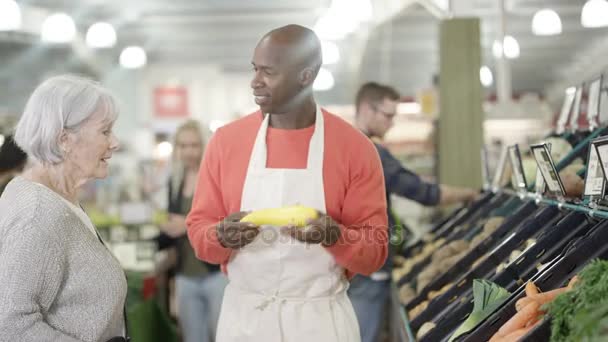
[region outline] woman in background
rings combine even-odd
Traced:
[[[224,288],[227,283],[227,279],[220,271],[219,266],[206,263],[197,259],[186,235],[186,216],[190,210],[198,176],[198,172],[204,149],[204,137],[200,126],[196,121],[190,120],[179,126],[175,134],[173,162],[173,169],[169,184],[169,222],[161,226],[161,230],[166,234],[175,239],[175,246],[177,250],[176,285],[176,292],[178,319],[185,342],[205,342],[214,340],[216,328],[222,301]]]

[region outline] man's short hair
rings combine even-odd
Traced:
[[[366,103],[377,104],[388,98],[393,101],[397,101],[400,99],[400,95],[394,88],[374,82],[369,82],[362,85],[357,93],[355,103],[356,107],[356,111],[358,112],[362,103]]]

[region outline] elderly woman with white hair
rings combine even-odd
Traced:
[[[125,276],[119,263],[104,245],[92,223],[78,203],[79,188],[89,180],[103,178],[108,175],[108,161],[119,145],[111,130],[117,115],[117,107],[113,98],[102,86],[88,79],[68,75],[51,78],[41,84],[30,97],[15,132],[15,142],[34,159],[35,165],[9,183],[0,199],[0,320],[0,341],[127,341],[124,311],[127,288]]]

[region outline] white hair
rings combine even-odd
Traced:
[[[59,138],[63,131],[77,131],[85,121],[97,111],[101,111],[107,121],[114,121],[118,114],[118,108],[115,100],[108,90],[104,88],[98,83],[89,79],[72,75],[60,75],[48,79],[39,85],[30,96],[23,113],[16,127],[14,139],[21,148],[38,161],[44,164],[55,164],[63,161],[64,154],[59,145]]]

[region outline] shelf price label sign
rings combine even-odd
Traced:
[[[481,147],[481,161],[482,179],[484,190],[486,190],[490,188],[491,184],[489,167],[488,162],[487,149],[485,145]]]
[[[604,193],[604,188],[605,184],[604,175],[599,157],[597,152],[596,143],[600,144],[604,141],[606,141],[606,138],[600,138],[592,141],[588,153],[588,165],[585,180],[584,195],[587,196],[599,197],[602,198]]]
[[[569,124],[571,133],[572,132],[577,132],[578,130],[578,121],[580,116],[582,97],[583,90],[583,86],[579,86],[576,90],[573,104],[572,108],[572,112],[570,116],[570,120]]]
[[[492,187],[494,191],[496,191],[500,188],[506,164],[508,152],[508,148],[505,146],[502,151],[499,160],[497,167],[495,171],[492,183]]]
[[[598,159],[598,163],[602,172],[603,179],[604,181],[608,179],[608,137],[603,137],[592,141],[593,148],[595,151]],[[588,170],[588,174],[592,173],[591,164],[591,159]]]
[[[599,120],[600,112],[600,101],[602,89],[602,84],[603,78],[600,76],[599,78],[591,82],[589,86],[588,96],[587,115],[587,119],[590,126],[590,130],[597,128],[600,124]]]
[[[566,126],[569,121],[569,117],[572,110],[573,105],[575,98],[575,92],[570,91],[566,91],[563,104],[561,110],[560,115],[557,122],[557,126],[556,133],[560,134],[564,132]]]
[[[508,147],[508,154],[509,158],[512,168],[512,183],[515,190],[522,191],[526,191],[527,185],[522,163],[521,156],[518,145],[516,144]]]
[[[546,187],[543,176],[539,167],[537,167],[536,171],[535,190],[536,194],[540,195],[544,194]]]
[[[551,156],[549,146],[545,143],[530,146],[534,157],[547,187],[549,191],[559,196],[565,196],[565,189],[557,171],[553,160]]]

